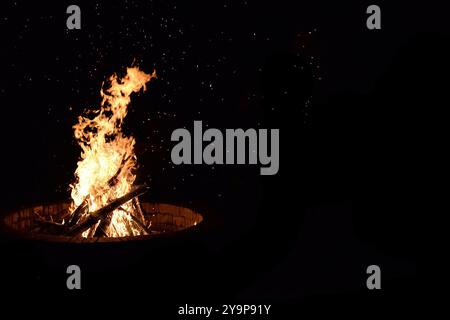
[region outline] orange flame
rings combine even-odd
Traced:
[[[130,95],[134,92],[145,91],[147,82],[156,77],[155,71],[151,74],[146,74],[137,67],[127,68],[127,75],[119,80],[116,74],[109,78],[110,87],[101,91],[102,100],[100,109],[92,112],[97,115],[92,119],[80,115],[77,124],[73,126],[75,138],[82,149],[81,159],[77,164],[77,168],[75,172],[76,183],[71,186],[72,210],[80,205],[83,201],[87,201],[91,212],[103,207],[113,200],[125,195],[129,192],[135,180],[136,156],[134,150],[135,141],[132,136],[128,137],[122,131],[122,124],[127,114],[128,106],[131,100]],[[113,212],[110,224],[106,231],[107,236],[118,237],[139,234],[139,230],[132,227],[131,218],[129,214],[133,209],[129,203],[122,206],[124,210],[117,209]],[[87,237],[95,226],[83,233],[83,237]]]

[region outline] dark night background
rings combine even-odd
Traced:
[[[417,212],[428,202],[423,191],[432,172],[421,174],[430,160],[421,157],[435,149],[428,138],[437,135],[438,125],[429,130],[442,106],[447,81],[440,80],[448,73],[448,25],[444,10],[433,4],[391,3],[374,2],[382,8],[382,31],[366,29],[366,8],[373,2],[292,1],[132,1],[88,2],[10,1],[2,3],[0,13],[2,74],[0,78],[2,155],[1,215],[21,206],[66,200],[80,150],[73,139],[72,126],[85,108],[97,108],[101,84],[113,73],[122,74],[134,61],[146,72],[156,69],[159,78],[149,84],[146,93],[135,94],[125,124],[127,133],[135,135],[139,168],[137,181],[149,183],[151,189],[146,199],[176,203],[197,209],[205,215],[205,224],[185,234],[147,244],[134,244],[118,249],[108,245],[104,250],[116,254],[118,262],[131,255],[135,260],[106,266],[91,248],[82,248],[83,262],[75,261],[64,247],[52,248],[1,237],[1,287],[7,294],[37,297],[74,296],[81,297],[112,296],[118,292],[150,298],[156,307],[164,299],[168,314],[174,312],[176,303],[247,301],[277,302],[280,306],[274,315],[299,304],[312,309],[326,306],[381,305],[414,299],[420,294],[417,289],[417,253],[420,249]],[[173,166],[170,161],[170,133],[177,127],[192,129],[194,119],[214,128],[280,128],[280,172],[274,176],[260,176],[258,166]],[[83,290],[70,293],[65,286],[67,264],[81,264]],[[382,289],[376,293],[366,289],[366,268],[373,263],[382,267]],[[81,30],[66,30],[66,7],[74,3],[81,7]]]

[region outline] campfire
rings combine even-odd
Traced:
[[[100,92],[102,99],[99,109],[89,111],[78,117],[78,122],[73,127],[75,137],[82,151],[75,173],[75,181],[70,185],[71,195],[71,202],[58,205],[38,206],[17,212],[7,217],[5,223],[14,229],[29,230],[35,233],[56,236],[66,236],[74,238],[94,238],[103,237],[110,238],[147,236],[168,231],[176,231],[196,224],[202,220],[202,216],[189,209],[166,204],[150,203],[141,204],[138,198],[150,189],[145,185],[135,185],[137,162],[137,158],[134,150],[135,140],[132,136],[127,136],[121,129],[130,104],[132,93],[146,90],[146,84],[157,76],[155,71],[149,75],[136,67],[129,67],[124,77],[120,78],[116,75],[111,76]]]
[[[135,180],[136,157],[134,150],[135,141],[133,137],[127,137],[122,130],[122,124],[127,114],[131,93],[146,89],[146,83],[157,76],[155,71],[151,74],[146,74],[137,67],[127,68],[127,75],[120,80],[115,74],[109,78],[109,87],[101,90],[102,100],[100,110],[94,111],[94,117],[80,116],[74,128],[75,137],[82,149],[81,158],[75,171],[76,183],[71,186],[72,203],[70,216],[61,224],[69,235],[76,235],[80,234],[84,237],[102,236],[117,237],[148,234],[149,226],[145,224],[141,208],[137,197],[148,189],[144,186],[132,187]]]

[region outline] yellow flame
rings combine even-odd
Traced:
[[[127,74],[121,80],[115,74],[109,78],[110,87],[101,90],[102,102],[99,110],[93,111],[95,115],[93,119],[83,116],[78,116],[78,123],[73,126],[75,138],[82,149],[81,159],[77,164],[77,168],[75,172],[76,183],[71,186],[72,210],[77,207],[86,199],[89,205],[89,211],[92,212],[106,205],[111,201],[124,195],[130,191],[136,177],[133,171],[136,167],[136,156],[134,150],[135,141],[132,136],[128,137],[122,131],[122,124],[127,112],[131,94],[141,90],[145,91],[147,82],[156,77],[155,71],[151,74],[146,74],[137,67],[127,68]],[[132,210],[131,204],[126,204],[122,207],[125,211],[118,209],[113,212],[110,226],[107,232],[108,236],[124,236],[140,234],[137,229],[130,229],[131,222],[129,214]],[[85,238],[91,230],[87,230],[82,234]]]

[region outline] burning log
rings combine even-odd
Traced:
[[[95,234],[96,229],[95,224],[93,227],[88,230],[87,238],[93,238]]]
[[[130,216],[135,224],[136,224],[141,231],[142,232],[146,235],[150,233],[150,232],[146,227],[144,223],[143,223],[132,214],[130,214]]]
[[[145,186],[139,186],[135,188],[127,194],[113,201],[107,205],[89,214],[89,216],[85,220],[69,229],[66,235],[74,236],[82,233],[93,226],[99,221],[106,219],[107,215],[120,207],[124,204],[136,197],[145,193],[148,189],[148,187],[144,185]]]
[[[137,219],[145,224],[145,219],[143,211],[140,203],[138,198],[137,197],[132,200],[132,207],[133,207],[135,214],[136,212]],[[147,231],[147,227],[144,226]]]
[[[95,236],[100,236],[102,235],[107,236],[107,231],[109,226],[110,226],[113,213],[111,211],[104,220],[102,220],[96,229],[94,234],[92,235]],[[107,183],[107,187],[110,188],[114,187],[118,182],[118,178],[120,175],[125,165],[130,158],[124,155],[122,158],[121,162],[118,169],[114,175],[109,179]]]
[[[134,234],[133,231],[130,221],[127,220],[122,217],[122,220],[124,224],[125,228],[126,228],[129,235],[133,235]]]
[[[63,233],[66,229],[66,226],[62,224],[55,222],[47,220],[42,220],[36,219],[35,222],[38,226],[38,229],[47,233],[54,234],[59,234]]]
[[[149,234],[150,232],[146,226],[145,225],[145,219],[141,211],[142,217],[141,219],[140,219],[131,213],[126,210],[122,207],[119,208],[119,209],[125,212],[130,216],[132,220],[138,228],[139,229],[145,234]],[[133,204],[136,199],[138,198],[134,198],[133,200]]]
[[[37,226],[37,230],[52,234],[59,234],[63,233],[66,229],[66,226],[62,224],[55,222],[52,220],[47,220],[42,217],[38,212],[34,211],[33,212],[33,213],[35,217],[34,221]]]
[[[99,225],[96,229],[94,236],[100,236],[102,235],[107,236],[107,229],[110,225],[113,213],[111,211],[105,218],[105,219],[101,221]]]
[[[84,214],[88,212],[89,208],[87,200],[87,198],[85,198],[81,204],[74,210],[68,222],[67,226],[70,227],[74,226]]]
[[[123,168],[130,158],[130,157],[123,156],[121,163],[116,173],[109,179],[107,184],[109,188],[114,187],[118,182],[118,178],[121,173]]]

